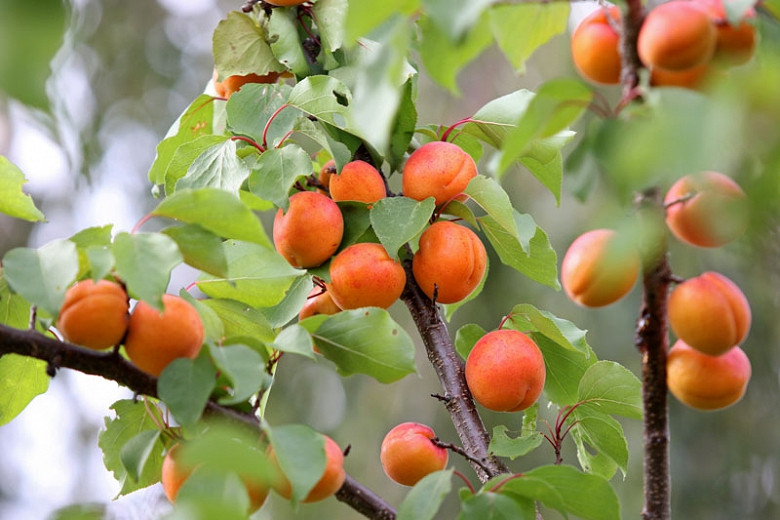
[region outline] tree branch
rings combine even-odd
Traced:
[[[637,47],[638,34],[644,18],[644,10],[641,0],[626,0],[627,9],[623,16],[623,20],[620,41],[622,67],[621,70],[621,82],[623,86],[623,97],[625,101],[635,96],[632,93],[639,83],[639,77],[638,72],[643,66],[638,54]]]

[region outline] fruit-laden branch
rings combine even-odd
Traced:
[[[445,324],[436,307],[415,282],[411,267],[411,261],[406,260],[404,266],[407,276],[407,281],[401,298],[407,306],[425,345],[428,357],[438,376],[444,390],[443,400],[466,452],[482,464],[471,463],[482,483],[497,475],[510,472],[504,463],[488,453],[489,435],[477,410],[465,379],[464,364],[457,355]]]
[[[47,371],[51,376],[60,368],[67,368],[108,379],[128,388],[136,394],[157,397],[157,379],[138,369],[116,352],[103,353],[75,346],[46,336],[34,330],[20,330],[0,324],[0,356],[7,354],[15,354],[42,360],[48,363]],[[391,520],[395,518],[395,510],[371,490],[363,486],[348,475],[344,484],[336,494],[336,498],[354,509],[366,517],[375,520]],[[256,417],[250,413],[242,413],[210,401],[208,401],[205,413],[224,417],[259,430],[260,425]]]

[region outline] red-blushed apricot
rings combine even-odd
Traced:
[[[383,469],[389,478],[398,483],[405,486],[413,486],[428,474],[444,469],[448,461],[448,450],[436,445],[432,441],[436,436],[431,428],[423,424],[412,422],[404,422],[394,427],[387,433],[382,442],[380,452],[380,458]]]
[[[565,292],[572,301],[587,307],[598,307],[611,304],[623,297],[631,290],[638,276],[640,268],[640,259],[637,250],[630,241],[613,230],[605,229],[597,229],[582,234],[571,244],[564,257],[561,268],[561,281]]]
[[[684,176],[673,184],[667,193],[664,201],[667,206],[666,215],[666,223],[674,235],[683,242],[701,247],[717,247],[727,244],[743,234],[747,226],[747,202],[745,193],[735,181],[720,173],[707,171],[696,174]]]
[[[161,481],[164,492],[169,501],[174,503],[178,494],[180,488],[196,468],[187,466],[179,461],[179,452],[180,444],[176,444],[168,450],[163,460],[161,475]],[[250,515],[260,509],[265,502],[269,493],[269,487],[266,485],[253,479],[241,477],[245,485],[250,500],[250,504],[247,513]]]
[[[411,154],[404,165],[402,176],[402,191],[405,196],[420,201],[433,196],[437,206],[456,197],[465,190],[470,180],[477,175],[476,165],[472,157],[457,145],[443,141],[434,141],[425,144]]]
[[[571,49],[573,61],[578,71],[584,78],[597,83],[606,84],[616,84],[620,83],[621,63],[621,56],[619,50],[619,35],[610,20],[619,27],[621,20],[621,11],[616,5],[609,8],[600,7],[583,19],[574,31],[571,38]]]
[[[321,287],[315,286],[310,292],[306,302],[299,313],[299,321],[308,317],[321,314],[332,315],[341,311],[342,309],[338,307],[332,298],[330,292],[322,289]],[[313,348],[315,352],[320,353],[318,348],[315,344]]]
[[[668,304],[668,314],[669,322],[676,335],[690,346],[706,354],[714,356],[722,354],[745,339],[751,324],[751,311],[748,301],[737,285],[726,277],[718,273],[709,271],[697,277],[689,279],[679,285],[672,291]]]
[[[165,293],[162,297],[163,309],[162,313],[144,301],[138,301],[130,317],[127,334],[124,345],[128,357],[138,368],[154,376],[159,376],[167,365],[175,359],[184,357],[194,359],[198,355],[204,340],[204,326],[198,312],[189,302],[178,296]]]
[[[386,197],[386,187],[382,176],[374,166],[364,161],[356,160],[345,164],[340,173],[330,175],[329,184],[330,197],[335,201],[358,201],[370,204]]]
[[[330,258],[338,248],[343,236],[344,223],[342,214],[335,202],[323,194],[312,191],[302,191],[290,196],[289,207],[286,213],[280,208],[276,213],[273,224],[273,241],[278,253],[286,259],[293,267],[306,268],[318,266]]]
[[[670,86],[697,89],[703,85],[711,71],[709,63],[687,69],[676,71],[670,71],[656,67],[651,71],[650,82],[651,86]]]
[[[325,441],[325,446],[326,464],[324,472],[321,477],[307,495],[302,501],[308,503],[320,501],[331,496],[337,492],[343,484],[346,477],[346,473],[344,469],[344,457],[343,453],[336,442],[328,436],[324,435]],[[285,498],[290,499],[292,495],[292,487],[289,481],[282,473],[282,477],[278,483],[274,486],[274,490],[280,495]],[[269,452],[270,459],[278,464],[275,454],[272,448]]]
[[[509,329],[491,331],[478,340],[469,354],[465,366],[465,377],[469,388],[475,400],[487,409],[502,412],[512,412],[524,410],[537,401],[543,389],[546,377],[546,369],[541,351],[533,340],[521,332]]]
[[[704,64],[711,59],[715,50],[717,37],[716,30],[705,10],[694,2],[683,0],[673,0],[654,7],[647,15],[640,29],[637,42],[637,51],[642,62],[650,68],[658,67],[668,70],[684,70]]]
[[[756,17],[756,11],[751,7],[745,12],[744,16],[736,25],[729,23],[723,0],[695,0],[710,16],[717,32],[717,41],[713,61],[728,66],[737,66],[748,62],[754,54],[756,45],[756,29],[748,20]]]
[[[240,90],[242,86],[248,83],[266,83],[264,84],[276,83],[281,74],[277,72],[269,72],[268,74],[260,75],[252,73],[245,75],[233,75],[229,76],[222,81],[217,81],[217,73],[215,69],[214,74],[214,87],[218,96],[222,98],[229,99],[232,94]]]
[[[708,356],[678,340],[669,351],[667,363],[667,385],[672,394],[681,402],[693,408],[701,410],[715,410],[725,408],[739,401],[744,394],[751,375],[751,363],[741,347],[735,346],[720,356]]]
[[[124,289],[120,284],[106,280],[99,280],[96,284],[91,278],[77,283],[66,291],[65,299],[60,311],[57,323],[57,328],[65,340],[91,349],[100,350],[109,348],[119,344],[126,332],[129,321],[129,306],[128,297]]]
[[[325,188],[329,190],[331,176],[337,172],[335,161],[331,159],[324,164],[321,169],[319,173],[318,179]]]
[[[381,244],[373,243],[357,243],[345,248],[334,257],[330,265],[330,282],[327,286],[333,300],[340,309],[352,309],[371,306],[388,308],[401,296],[406,280],[406,274],[400,262],[391,258]]]
[[[476,234],[468,228],[449,221],[437,221],[423,232],[419,240],[419,249],[413,256],[413,272],[415,280],[429,298],[433,298],[435,286],[437,293],[437,301],[446,304],[458,302],[467,297],[479,284],[484,274],[487,260],[487,254],[484,246]]]

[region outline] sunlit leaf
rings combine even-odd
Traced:
[[[244,181],[249,175],[249,170],[236,154],[236,141],[228,140],[213,145],[202,152],[189,167],[185,175],[176,182],[176,189],[218,188],[236,194]]]
[[[273,148],[263,153],[258,160],[249,177],[249,187],[251,192],[285,210],[289,207],[289,192],[295,182],[299,177],[308,175],[312,173],[312,164],[309,155],[300,147],[296,145],[288,145],[281,148]]]
[[[435,207],[434,197],[419,201],[405,197],[388,197],[380,200],[374,204],[370,212],[370,221],[375,233],[393,260],[398,257],[398,251],[402,245],[412,240],[424,230],[427,225]]]
[[[161,310],[162,306],[161,296],[166,292],[169,283],[172,270],[182,262],[183,258],[175,242],[169,237],[160,233],[119,233],[115,239],[113,249],[116,260],[117,273],[124,282],[131,297],[143,300]]]
[[[133,437],[124,444],[120,451],[120,459],[127,472],[128,477],[134,481],[138,481],[142,474],[145,466],[157,445],[159,440],[160,434],[160,430],[144,430]]]
[[[451,492],[453,469],[431,472],[413,486],[398,508],[397,520],[431,520],[435,518],[445,498]]]
[[[43,221],[45,217],[35,205],[31,197],[22,191],[22,187],[27,181],[23,173],[12,163],[6,158],[0,155],[0,213],[4,213],[13,217],[35,222],[36,221]]]
[[[206,356],[202,355],[195,359],[181,358],[173,360],[163,371],[160,375],[157,385],[159,397],[166,405],[176,420],[180,425],[187,426],[194,424],[201,416],[216,382],[216,371]]]
[[[515,69],[520,73],[525,73],[525,63],[535,50],[550,40],[553,36],[565,32],[570,8],[568,3],[564,2],[538,3],[532,2],[509,4],[495,6],[489,11],[491,28],[499,46]]]
[[[33,398],[47,391],[50,379],[46,372],[47,362],[33,358],[12,354],[5,354],[0,359],[0,426],[8,423],[26,408]]]
[[[220,80],[232,75],[246,75],[252,73],[263,75],[269,72],[280,72],[284,71],[284,66],[278,62],[266,40],[266,36],[262,28],[248,15],[236,10],[228,12],[227,17],[219,22],[213,34],[212,43],[212,49],[216,66]]]

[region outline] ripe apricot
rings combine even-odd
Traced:
[[[715,50],[717,37],[716,30],[705,10],[694,2],[683,0],[673,0],[654,7],[647,15],[640,29],[637,44],[637,51],[642,62],[651,69],[657,67],[672,71],[688,69],[704,64],[711,59]]]
[[[273,224],[273,241],[277,251],[294,267],[305,268],[318,266],[328,260],[338,248],[343,235],[344,224],[341,212],[335,202],[321,193],[310,191],[302,191],[290,196],[289,207],[286,213],[280,208],[276,213]]]
[[[631,242],[614,231],[607,229],[597,229],[582,234],[571,244],[564,257],[561,268],[561,280],[565,292],[572,301],[587,307],[598,307],[611,304],[623,297],[631,290],[639,274],[640,263],[639,254]]]
[[[364,202],[370,204],[386,197],[386,187],[382,176],[374,166],[364,161],[356,160],[345,164],[340,173],[330,175],[329,182],[329,189],[331,197],[334,201],[344,201],[348,200]]]
[[[729,23],[724,4],[724,0],[696,0],[710,16],[716,28],[717,36],[716,48],[713,58],[715,62],[724,64],[728,66],[737,66],[748,62],[753,56],[756,45],[756,29],[748,20],[756,17],[755,10],[751,7],[736,25]]]
[[[198,312],[189,302],[178,296],[170,294],[162,295],[163,311],[159,311],[144,301],[139,301],[131,314],[125,343],[126,352],[131,361],[140,369],[154,376],[159,376],[167,365],[175,359],[185,357],[193,359],[197,357],[204,340],[204,327]]]
[[[315,286],[310,292],[306,302],[299,313],[299,321],[308,317],[321,314],[330,315],[336,314],[342,310],[336,304],[333,300],[330,293],[317,286]],[[320,352],[315,344],[313,348],[315,352]]]
[[[276,83],[280,76],[279,72],[272,72],[262,75],[252,73],[245,75],[233,75],[229,76],[222,81],[217,81],[217,73],[215,68],[214,75],[214,87],[218,96],[222,98],[229,99],[232,94],[240,90],[242,86],[248,83]]]
[[[466,188],[470,180],[477,175],[476,165],[472,157],[458,146],[449,142],[439,141],[434,141],[425,144],[413,152],[407,160],[403,168],[402,179],[402,190],[404,195],[413,199],[421,201],[429,197],[434,197],[437,206],[461,194]]]
[[[618,25],[621,23],[621,11],[616,5],[609,8],[600,7],[583,19],[574,31],[571,38],[571,48],[573,61],[580,74],[586,79],[603,84],[616,84],[620,83],[621,65],[621,56],[619,50],[619,35],[609,20]]]
[[[744,394],[751,375],[751,363],[741,347],[736,346],[719,356],[709,356],[689,346],[683,340],[678,340],[669,352],[667,363],[667,383],[670,391],[678,400],[690,407],[701,410],[713,410],[725,408],[739,401]]]
[[[330,275],[331,281],[328,285],[328,291],[336,305],[342,309],[352,309],[370,306],[388,308],[401,296],[406,280],[406,274],[400,262],[391,258],[381,244],[373,243],[357,243],[346,248],[335,256],[330,265]]]
[[[435,286],[437,293],[437,301],[441,303],[453,303],[463,300],[479,285],[486,268],[487,254],[484,246],[476,234],[468,228],[449,221],[437,221],[423,232],[419,240],[419,249],[413,256],[413,272],[415,280],[429,298],[433,298]]]
[[[317,502],[329,497],[337,492],[343,484],[346,477],[346,473],[344,469],[344,457],[343,453],[336,442],[328,436],[324,435],[325,441],[325,446],[326,464],[325,469],[321,477],[303,500],[306,503]],[[275,491],[285,498],[290,499],[292,495],[292,487],[289,481],[282,473],[282,477],[278,483],[274,486]],[[276,457],[272,448],[269,454],[272,461],[276,461]]]
[[[324,164],[321,169],[319,173],[318,179],[325,188],[329,190],[331,176],[337,172],[335,162],[332,158]],[[322,192],[322,190],[319,191]]]
[[[676,71],[670,71],[656,67],[651,71],[650,82],[651,86],[672,86],[693,89],[699,88],[704,82],[711,70],[710,64],[703,64],[692,68]]]
[[[684,242],[701,247],[718,247],[730,242],[743,234],[747,226],[747,218],[746,195],[737,183],[725,175],[715,172],[707,171],[696,174],[684,176],[672,185],[665,197],[667,225],[675,236]]]
[[[533,340],[521,332],[509,329],[491,331],[478,340],[469,354],[465,366],[465,377],[469,388],[475,400],[486,408],[494,411],[511,412],[524,410],[537,401],[543,389],[546,377],[546,369],[541,351]]]
[[[96,350],[106,349],[119,344],[126,332],[129,320],[129,308],[128,297],[124,289],[120,284],[106,280],[99,280],[96,284],[91,278],[77,283],[66,291],[64,303],[61,308],[57,322],[57,327],[64,339],[72,343]]]
[[[419,423],[409,422],[404,422],[391,429],[384,438],[381,445],[380,458],[383,469],[389,478],[398,483],[405,486],[412,486],[429,474],[444,469],[448,461],[448,451],[432,442],[436,435],[430,427]]]
[[[668,304],[668,316],[670,324],[676,335],[690,346],[699,350],[703,353],[714,356],[719,355],[742,342],[748,333],[751,321],[751,312],[749,304],[743,293],[736,284],[726,277],[718,273],[709,271],[697,277],[689,279],[679,285],[672,291]]]

